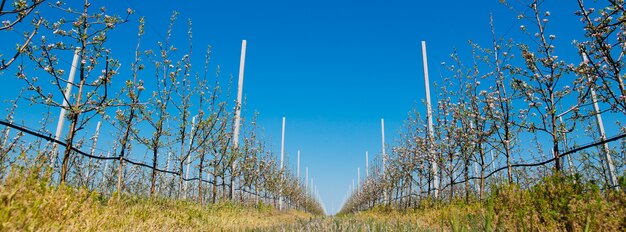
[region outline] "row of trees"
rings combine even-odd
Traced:
[[[569,62],[562,55],[566,49],[557,50],[557,37],[549,32],[551,12],[541,10],[542,1],[534,0],[517,17],[525,23],[519,27],[526,38],[518,41],[498,39],[491,21],[493,43],[485,46],[470,42],[472,56],[467,60],[455,51],[452,55],[450,64],[444,64],[443,85],[438,86],[437,100],[434,112],[434,133],[430,136],[425,122],[417,110],[410,113],[400,137],[387,160],[384,174],[374,169],[361,186],[352,193],[343,206],[342,213],[366,209],[377,204],[393,204],[404,208],[414,206],[424,199],[453,200],[460,197],[466,201],[484,199],[491,183],[516,184],[528,188],[545,176],[555,172],[575,173],[598,183],[606,189],[618,189],[616,178],[625,169],[624,140],[612,148],[606,143],[600,143],[592,148],[570,154],[568,149],[577,146],[578,141],[606,141],[601,116],[607,116],[617,122],[625,116],[626,91],[621,71],[626,63],[622,60],[626,52],[626,37],[624,1],[593,2],[590,6],[581,0],[577,2],[579,10],[574,13],[582,21],[583,40],[574,40],[573,45],[581,56],[569,58],[583,61]],[[433,163],[439,168],[436,174],[430,168]],[[441,184],[435,184],[435,176],[439,177]],[[621,126],[615,133],[623,132],[625,127]]]
[[[288,207],[304,209],[314,213],[323,213],[321,206],[300,180],[294,177],[277,162],[274,155],[259,135],[254,119],[245,121],[239,146],[233,146],[234,113],[237,106],[230,97],[232,78],[228,79],[225,90],[218,64],[214,78],[209,75],[211,46],[207,47],[206,53],[199,55],[194,54],[191,19],[187,23],[187,37],[176,38],[177,12],[172,15],[165,36],[154,46],[144,45],[146,30],[144,18],[138,18],[137,43],[133,46],[118,43],[119,51],[111,48],[110,37],[115,36],[115,29],[130,22],[134,10],[129,9],[121,15],[109,15],[105,7],[96,8],[86,0],[82,4],[58,2],[45,4],[36,0],[29,2],[17,0],[11,6],[13,10],[5,10],[5,0],[2,4],[0,17],[10,17],[5,14],[17,14],[17,21],[5,20],[3,30],[13,30],[28,27],[27,23],[17,24],[31,18],[32,33],[24,33],[25,42],[17,47],[17,56],[22,55],[29,59],[2,61],[2,77],[7,81],[9,73],[14,73],[24,89],[7,110],[6,123],[14,125],[5,128],[2,134],[1,173],[5,176],[14,166],[46,167],[60,183],[86,187],[108,193],[122,193],[183,198],[192,198],[202,203],[214,203],[230,200],[257,205],[261,203],[278,205],[279,194],[284,195]],[[23,132],[26,128],[15,126],[15,116],[20,113],[18,105],[28,104],[31,115],[40,108],[44,118],[40,122],[40,137],[26,137]],[[55,138],[68,146],[59,146],[48,132],[59,108],[67,114],[58,121],[68,120],[69,128],[59,124],[68,133]],[[201,71],[195,68],[198,56],[202,60]],[[116,59],[114,54],[122,54],[128,58]],[[129,51],[134,51],[132,55],[123,53],[124,46]],[[74,53],[74,61],[64,59]],[[43,17],[46,11],[55,17]],[[35,42],[35,34],[41,39]],[[73,67],[67,73],[65,67]]]

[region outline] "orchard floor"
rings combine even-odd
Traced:
[[[466,203],[462,200],[418,205],[416,209],[400,210],[378,207],[366,211],[335,216],[321,216],[295,210],[279,211],[270,206],[250,207],[228,203],[201,205],[197,201],[135,196],[106,196],[95,192],[63,185],[57,186],[41,179],[18,175],[5,178],[0,185],[0,231],[626,231],[626,193],[619,191],[602,192],[592,185],[575,178],[559,176],[547,178],[529,189],[521,189],[514,185],[497,187],[485,200]],[[626,178],[620,178],[621,188],[626,190]]]

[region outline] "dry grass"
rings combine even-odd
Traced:
[[[13,175],[5,180],[0,187],[0,231],[242,231],[255,230],[274,227],[287,224],[295,224],[300,221],[310,220],[313,216],[307,213],[294,211],[280,212],[270,208],[261,209],[247,208],[239,205],[225,204],[202,206],[194,202],[178,200],[144,198],[138,197],[106,198],[95,192],[63,186],[52,187],[44,180]]]
[[[6,178],[0,186],[0,231],[462,231],[623,231],[626,226],[626,193],[622,191],[604,194],[591,184],[586,184],[577,178],[557,176],[548,178],[530,189],[520,189],[515,186],[497,186],[486,201],[467,204],[461,201],[446,204],[427,202],[415,209],[403,211],[379,207],[362,212],[334,217],[316,217],[307,213],[296,211],[281,212],[269,207],[249,208],[235,204],[224,203],[215,205],[202,206],[192,201],[139,197],[104,197],[96,192],[64,186],[51,186],[46,179],[27,174],[12,175]],[[626,189],[626,178],[620,178],[622,189]]]
[[[362,212],[341,216],[346,220],[359,224],[365,223],[381,225],[392,230],[401,230],[410,224],[414,230],[453,231],[626,231],[626,192],[626,177],[619,178],[622,191],[600,191],[596,183],[583,181],[579,176],[554,175],[545,178],[530,189],[521,189],[515,185],[508,185],[494,186],[487,199],[481,202],[466,203],[461,199],[451,202],[424,202],[418,208],[405,211],[379,207]]]

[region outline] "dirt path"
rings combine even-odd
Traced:
[[[402,223],[398,221],[379,221],[372,219],[366,219],[351,217],[340,217],[327,216],[314,218],[308,221],[300,221],[297,223],[289,225],[284,225],[279,227],[271,228],[265,231],[345,231],[434,231],[424,227],[423,225],[415,224]]]

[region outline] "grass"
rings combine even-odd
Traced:
[[[411,230],[426,231],[430,230],[437,231],[626,231],[626,178],[620,178],[621,187],[622,191],[601,191],[595,183],[586,181],[578,176],[557,175],[547,177],[530,189],[522,189],[515,185],[506,185],[494,186],[493,190],[485,200],[481,202],[466,203],[459,199],[452,203],[430,202],[424,202],[417,208],[405,210],[397,210],[381,207],[374,208],[363,212],[340,216],[347,220],[351,220],[358,224],[369,223],[378,225],[391,230],[405,230],[403,226],[413,226]]]
[[[205,206],[190,201],[140,197],[106,197],[96,192],[64,186],[51,186],[45,179],[29,177],[25,175],[10,175],[0,187],[0,231],[239,231],[260,230],[309,220],[314,216],[305,212],[293,211],[281,212],[268,207],[258,209],[245,207],[240,205],[227,203]]]
[[[361,214],[346,215],[331,217],[322,217],[306,222],[305,222],[272,228],[266,231],[382,231],[435,231],[431,228],[425,227],[423,224],[408,215],[396,212],[389,214],[380,214],[369,211]]]
[[[380,206],[366,211],[332,217],[316,217],[308,213],[297,211],[280,212],[270,207],[249,208],[238,204],[226,203],[204,206],[192,201],[131,196],[107,197],[96,192],[65,186],[53,186],[45,178],[37,177],[22,170],[6,177],[0,187],[0,231],[626,231],[626,178],[620,178],[622,191],[600,191],[595,183],[586,182],[577,176],[554,175],[546,178],[530,189],[522,189],[515,185],[494,186],[484,201],[468,203],[458,200],[448,203],[423,201],[418,207],[406,210],[398,210]]]

